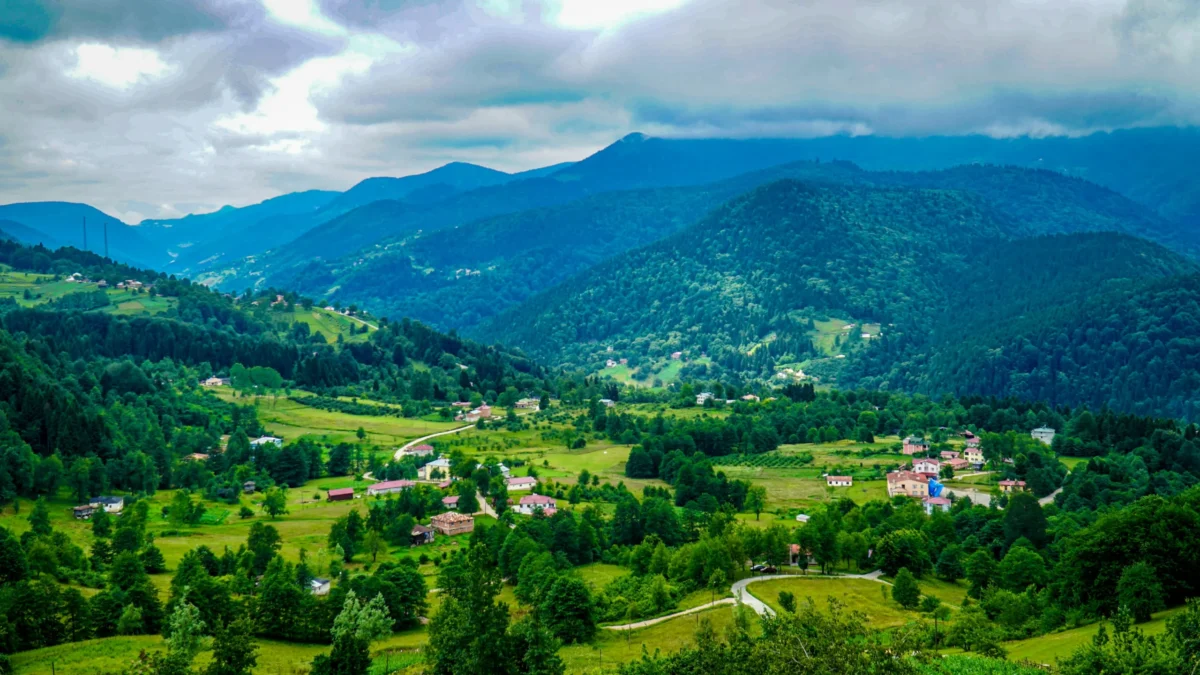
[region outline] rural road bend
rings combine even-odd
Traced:
[[[394,454],[394,459],[398,460],[402,458],[402,453],[406,450],[416,445],[433,438],[445,435],[457,433],[476,426],[472,424],[424,436],[413,440],[400,447]]]
[[[608,630],[625,630],[645,628],[682,616],[705,610],[719,605],[730,604],[739,601],[759,614],[770,616],[775,612],[763,602],[746,590],[747,586],[755,582],[779,579],[828,578],[863,579],[887,585],[892,584],[881,579],[882,571],[877,571],[865,574],[827,575],[806,577],[801,575],[792,574],[749,577],[735,582],[731,587],[732,598],[725,598],[683,611],[634,623],[604,627]]]

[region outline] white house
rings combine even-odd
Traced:
[[[615,406],[616,402],[614,400],[606,398],[601,398],[603,399],[599,399],[599,404],[600,403],[606,407],[610,408]]]
[[[696,405],[702,405],[710,399],[714,398],[714,395],[710,392],[702,392],[696,396]]]
[[[536,511],[540,510],[548,515],[552,515],[556,509],[556,500],[548,496],[538,495],[535,494],[522,497],[519,502],[514,508],[516,512],[527,515],[531,515]]]
[[[507,491],[518,491],[531,490],[537,485],[537,478],[526,476],[524,477],[513,477],[506,480]]]
[[[826,478],[828,487],[848,487],[852,486],[853,480],[851,476],[839,476],[827,475]]]
[[[92,498],[89,503],[91,506],[99,508],[102,507],[108,513],[121,513],[124,505],[124,498],[117,496],[102,496]]]
[[[920,458],[913,461],[913,471],[917,473],[927,473],[938,474],[940,471],[940,460],[929,458]]]
[[[391,493],[399,493],[412,487],[416,484],[410,480],[394,480],[392,481],[384,481],[370,485],[367,489],[367,494],[372,496]]]
[[[806,523],[810,520],[810,516],[806,514],[798,514],[795,519],[797,522]]]
[[[498,463],[497,468],[505,479],[509,478],[511,474],[511,470],[503,463]]]
[[[1031,437],[1047,445],[1051,445],[1056,434],[1056,430],[1052,428],[1044,427],[1035,428],[1031,433]]]
[[[322,596],[327,595],[330,591],[330,580],[322,578],[314,578],[310,580],[310,590],[313,595]]]
[[[268,444],[272,444],[278,447],[281,447],[283,443],[283,439],[271,436],[264,436],[250,441],[250,445],[253,447],[260,447]]]
[[[442,457],[426,464],[420,469],[423,480],[432,480],[436,477],[433,475],[435,471],[440,472],[440,476],[446,478],[450,477],[450,471],[451,463],[449,459]]]
[[[922,500],[923,502],[926,513],[932,515],[935,509],[943,511],[949,511],[953,503],[949,499],[942,497],[927,497]]]

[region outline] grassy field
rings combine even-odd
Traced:
[[[669,385],[677,380],[684,365],[708,365],[712,363],[708,357],[699,357],[686,362],[679,360],[663,359],[646,368],[642,371],[653,373],[639,379],[634,376],[634,369],[627,365],[617,365],[610,368],[603,368],[595,373],[602,377],[610,377],[619,382],[626,385],[650,388],[654,386],[655,380],[659,380],[664,385]]]
[[[1079,647],[1089,643],[1098,631],[1101,624],[1097,623],[1081,627],[1025,640],[1010,642],[1003,645],[1009,651],[1008,658],[1014,661],[1027,659],[1036,663],[1053,664],[1056,659],[1068,656]],[[1154,614],[1152,620],[1136,626],[1146,634],[1157,634],[1166,631],[1166,621],[1173,615],[1182,612],[1181,607]]]
[[[391,447],[401,445],[408,440],[462,426],[462,423],[429,420],[422,418],[407,418],[387,416],[362,416],[323,410],[303,405],[280,396],[241,397],[230,387],[216,387],[208,389],[223,399],[242,404],[255,403],[260,422],[274,435],[289,441],[305,436],[332,443],[344,442],[357,443],[356,430],[361,427],[367,434],[366,444]],[[305,392],[293,392],[297,396],[303,396]]]
[[[1059,456],[1059,461],[1070,470],[1074,470],[1079,464],[1083,464],[1089,461],[1090,458],[1082,457]]]
[[[903,609],[890,598],[890,587],[875,581],[860,579],[827,578],[808,576],[792,579],[771,580],[750,584],[746,589],[753,595],[777,611],[781,610],[777,595],[782,591],[793,592],[798,602],[810,597],[819,607],[823,607],[827,597],[837,598],[849,609],[864,614],[873,628],[889,628],[902,625],[917,618],[918,614]],[[885,601],[881,589],[889,590],[889,596]]]
[[[291,311],[282,313],[280,318],[289,323],[307,323],[314,334],[320,334],[329,343],[335,343],[339,335],[347,342],[362,342],[368,339],[370,332],[374,332],[373,324],[319,307],[314,307],[308,310],[298,305],[294,305]],[[361,332],[351,335],[351,327],[359,331],[364,326],[368,327],[368,333]]]
[[[0,268],[0,298],[11,297],[22,306],[31,307],[50,302],[70,294],[98,290],[97,284],[84,284],[61,280],[55,281],[52,275],[12,271],[6,268]],[[109,280],[112,285],[106,292],[112,304],[98,311],[127,316],[151,313],[161,313],[175,306],[178,302],[173,298],[153,296],[147,293],[115,288],[115,282]],[[33,297],[26,299],[25,294],[27,290]]]
[[[650,627],[631,631],[616,631],[601,629],[591,643],[565,646],[559,652],[568,672],[582,672],[629,662],[641,658],[644,644],[651,655],[660,649],[663,654],[672,653],[695,643],[695,633],[701,621],[709,621],[720,635],[733,621],[733,610],[728,604],[670,620]]]

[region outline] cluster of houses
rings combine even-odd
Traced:
[[[493,415],[492,407],[485,403],[471,410],[459,413],[455,418],[457,421],[476,422],[482,419],[490,419]],[[458,407],[463,407],[457,402],[452,405]],[[465,405],[469,407],[469,403]]]
[[[148,290],[154,286],[151,284],[144,284],[141,281],[130,279],[115,283],[115,288],[119,290]],[[65,282],[72,283],[93,283],[92,281],[80,273],[73,273],[64,279]],[[110,284],[104,279],[95,282],[98,288],[107,289]]]
[[[705,402],[716,399],[712,392],[703,392],[696,395],[696,405],[703,406]],[[740,397],[740,401],[753,402],[760,402],[760,397],[753,394],[746,394]],[[731,405],[737,402],[735,399],[722,399],[726,405]]]
[[[524,409],[537,411],[541,409],[541,401],[537,398],[522,398],[515,403],[515,407],[518,409]]]
[[[619,366],[623,366],[628,364],[628,358],[622,358],[614,360],[610,358],[611,359],[607,359],[605,367],[610,369],[615,368]]]

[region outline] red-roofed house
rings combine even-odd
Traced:
[[[927,442],[922,439],[910,436],[904,439],[902,449],[903,454],[908,455],[923,454],[927,452],[929,447]]]
[[[949,460],[956,459],[960,457],[960,453],[956,451],[941,451],[939,454],[940,458],[944,460]]]
[[[456,510],[458,506],[459,497],[458,495],[454,495],[445,497],[441,500],[443,504],[447,509],[451,509]]]
[[[525,477],[515,477],[507,479],[506,483],[508,491],[514,491],[531,490],[537,485],[537,479],[532,477],[527,476]]]
[[[407,456],[430,456],[434,451],[433,446],[426,444],[421,444],[406,449],[402,451],[402,455]]]
[[[834,476],[830,475],[826,477],[828,487],[848,487],[852,486],[853,480],[851,476]]]
[[[368,495],[378,495],[390,493],[399,493],[412,487],[416,484],[410,480],[395,480],[381,482],[370,485],[367,489]]]
[[[953,458],[944,463],[951,467],[955,472],[965,470],[971,467],[971,463],[964,459],[958,458]]]
[[[551,510],[556,508],[556,500],[547,496],[534,494],[522,497],[515,508],[516,512],[527,515],[532,515],[535,511],[540,510],[546,511],[547,515],[552,515]]]
[[[1026,489],[1026,481],[1003,480],[999,482],[999,486],[1002,492],[1009,493],[1023,491]]]
[[[949,499],[942,497],[927,497],[923,499],[924,506],[926,513],[932,515],[935,509],[939,509],[943,511],[949,511],[953,503]]]
[[[913,471],[917,473],[936,474],[940,473],[940,463],[938,460],[929,458],[919,458],[913,460]]]
[[[327,501],[346,501],[354,498],[354,488],[342,488],[340,489],[332,489],[327,492]]]

